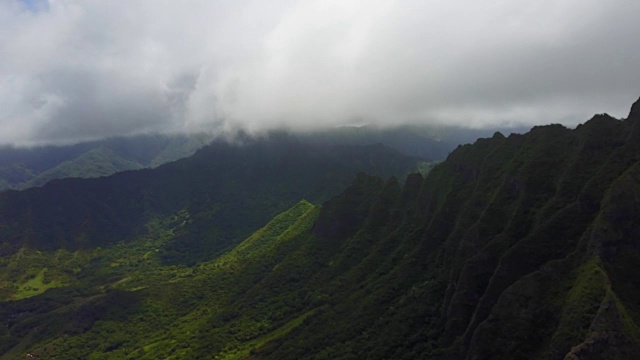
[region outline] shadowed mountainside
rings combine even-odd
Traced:
[[[204,258],[249,235],[276,214],[304,198],[318,202],[338,193],[347,185],[358,171],[365,171],[387,176],[415,171],[417,159],[408,157],[381,145],[365,146],[340,146],[306,145],[286,136],[257,140],[249,140],[242,146],[218,141],[202,149],[191,157],[151,169],[124,172],[108,177],[92,179],[67,179],[53,181],[42,187],[0,193],[0,254],[14,253],[22,245],[44,250],[90,248],[112,244],[145,232],[144,224],[158,216],[167,216],[184,210],[190,215],[184,236],[167,250],[167,257]]]
[[[431,161],[443,161],[453,149],[460,144],[470,143],[481,137],[491,136],[497,130],[509,133],[525,133],[528,128],[482,129],[470,129],[448,126],[402,125],[391,127],[378,127],[370,125],[355,127],[341,127],[296,134],[303,142],[331,144],[354,145],[369,145],[377,143],[381,143],[398,150],[408,155],[416,156]]]
[[[28,148],[18,148],[7,146],[0,147],[0,190],[14,189],[21,190],[37,186],[41,186],[54,179],[73,178],[90,178],[106,176],[123,171],[154,167],[192,155],[197,150],[213,141],[221,141],[211,134],[201,134],[146,135],[112,138],[69,145],[53,146],[39,146]],[[432,127],[415,125],[386,128],[378,128],[373,126],[351,127],[343,127],[307,133],[302,132],[288,134],[304,143],[320,145],[372,145],[380,143],[400,151],[408,156],[416,156],[428,161],[441,161],[459,144],[471,142],[477,138],[492,134],[490,130],[478,130],[449,127]],[[278,136],[279,131],[272,131],[271,136]],[[506,131],[523,131],[515,128]],[[237,134],[241,139],[244,134]]]
[[[16,301],[0,303],[0,318],[7,319],[0,329],[5,359],[31,351],[41,359],[104,358],[156,359],[210,358],[249,359],[384,359],[407,358],[442,359],[636,359],[640,349],[640,282],[636,276],[640,267],[640,100],[624,121],[600,114],[573,130],[557,125],[536,127],[526,134],[506,137],[500,134],[459,147],[427,176],[410,174],[403,185],[394,176],[387,180],[362,173],[343,192],[318,207],[303,201],[281,214],[227,253],[193,267],[167,266],[159,260],[154,243],[179,238],[187,215],[179,212],[155,224],[141,240],[91,252],[57,250],[56,256],[45,257],[25,249],[13,254],[5,269],[30,257],[54,267],[54,260],[79,269],[70,285]],[[310,161],[294,161],[302,152],[288,150],[287,164],[298,164],[305,175]],[[246,169],[234,174],[234,179],[245,178],[242,188],[259,185]],[[174,173],[200,164],[198,154],[182,167],[163,166]],[[278,162],[256,161],[249,168],[262,166],[279,168]],[[308,196],[289,187],[293,197]],[[258,153],[267,154],[273,149],[266,145]],[[160,204],[170,198],[154,197]]]
[[[322,241],[341,242],[331,266],[318,276],[333,305],[317,313],[298,332],[255,353],[258,358],[314,358],[319,352],[325,357],[367,358],[552,359],[635,359],[640,350],[640,305],[640,285],[635,275],[640,268],[640,224],[640,119],[637,102],[624,122],[601,114],[572,131],[556,124],[532,129],[528,134],[505,137],[500,134],[458,148],[424,180],[418,175],[409,176],[403,188],[394,180],[371,187],[372,180],[360,180],[340,196],[325,203],[313,231]]]
[[[172,161],[192,155],[197,150],[213,140],[212,136],[205,134],[179,135],[143,135],[128,137],[112,138],[63,146],[40,146],[25,148],[18,148],[7,146],[0,147],[0,190],[15,189],[24,189],[36,186],[41,186],[54,179],[71,178],[91,178],[110,175],[122,171],[153,167]]]

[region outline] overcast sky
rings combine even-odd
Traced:
[[[408,0],[389,1],[189,0],[0,0],[0,143],[66,142],[139,132],[249,129],[253,131],[283,126],[296,129],[352,124],[442,123],[476,127],[515,124],[577,123],[587,121],[593,114],[606,112],[618,118],[626,117],[631,104],[640,97],[640,0],[540,0],[536,1]]]

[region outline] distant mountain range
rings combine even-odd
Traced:
[[[419,160],[382,145],[359,146],[306,144],[286,134],[275,134],[261,139],[246,138],[242,143],[232,144],[225,141],[218,141],[204,147],[192,156],[151,169],[121,172],[107,177],[88,179],[75,178],[51,181],[44,186],[20,191],[6,191],[0,194],[0,248],[13,248],[25,245],[39,249],[54,250],[58,248],[83,249],[113,244],[146,231],[145,223],[158,217],[165,217],[181,211],[189,212],[193,231],[183,235],[166,254],[179,255],[176,251],[189,258],[210,255],[247,236],[275,215],[304,198],[318,203],[340,192],[359,171],[386,176],[407,174],[417,169]]]
[[[528,128],[521,127],[517,128],[504,128],[474,129],[446,126],[401,125],[394,127],[387,127],[365,126],[339,127],[317,131],[296,134],[301,140],[316,143],[334,144],[365,145],[380,143],[398,150],[408,155],[420,157],[428,161],[442,161],[459,145],[474,142],[477,138],[488,137],[492,136],[495,132],[500,131],[506,134],[527,132]]]
[[[213,140],[213,136],[205,134],[196,134],[192,135],[145,135],[132,137],[114,138],[65,146],[48,146],[25,148],[17,148],[7,146],[0,148],[0,190],[11,189],[22,189],[43,185],[51,180],[70,177],[87,178],[106,176],[122,171],[153,167],[172,161],[192,155],[195,151]]]
[[[284,134],[244,141],[241,146],[215,142],[190,157],[151,169],[129,171],[102,178],[55,180],[40,188],[0,193],[0,359],[210,359],[568,359],[637,359],[640,349],[640,205],[640,99],[624,121],[601,114],[572,130],[559,125],[533,127],[527,134],[495,135],[458,147],[426,176],[413,172],[417,159],[383,145],[321,145]]]
[[[0,147],[0,191],[10,189],[20,190],[36,186],[41,186],[54,179],[71,178],[90,178],[110,175],[121,171],[151,168],[192,155],[200,148],[215,140],[224,141],[211,134],[200,133],[187,135],[143,135],[128,137],[112,138],[63,146],[44,146],[25,148],[19,148],[7,146]],[[404,126],[389,128],[379,128],[372,126],[342,127],[305,133],[287,134],[307,143],[343,145],[369,145],[380,143],[398,150],[408,155],[420,157],[429,162],[443,160],[457,145],[474,141],[478,137],[489,136],[497,130],[477,130],[448,127]],[[525,132],[523,129],[507,129],[507,131]]]

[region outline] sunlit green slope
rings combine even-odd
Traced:
[[[5,358],[24,358],[29,351],[40,358],[153,359],[239,358],[244,359],[570,359],[636,359],[640,349],[640,241],[640,101],[624,121],[601,114],[573,130],[559,125],[536,127],[526,134],[506,137],[500,134],[460,147],[425,177],[416,172],[401,182],[395,177],[380,177],[359,173],[347,188],[318,207],[302,201],[214,258],[188,265],[163,261],[165,244],[181,240],[196,215],[192,208],[179,208],[146,220],[145,231],[124,242],[102,243],[102,247],[72,248],[48,253],[25,242],[15,251],[8,251],[1,269],[4,302],[0,303],[0,350]],[[306,161],[290,175],[309,168]],[[281,169],[276,162],[263,165]]]
[[[294,207],[279,215],[235,248],[215,260],[192,268],[160,265],[153,247],[172,235],[172,219],[156,226],[157,230],[136,245],[131,244],[90,251],[58,251],[55,257],[43,257],[39,252],[26,249],[10,259],[10,263],[22,265],[26,272],[34,272],[44,266],[44,270],[23,283],[24,278],[15,279],[19,288],[16,299],[35,295],[24,290],[25,286],[43,287],[42,272],[58,274],[45,287],[64,285],[65,289],[48,292],[44,295],[17,302],[5,302],[2,307],[2,315],[11,330],[2,335],[2,359],[20,358],[31,352],[41,359],[110,358],[152,359],[167,358],[201,358],[215,353],[228,358],[240,358],[270,340],[284,336],[313,313],[313,309],[301,312],[306,295],[297,279],[313,271],[315,260],[308,256],[310,231],[320,208],[302,200]],[[6,282],[12,273],[6,266],[2,274]],[[64,271],[77,273],[65,277]]]
[[[41,186],[54,179],[73,178],[91,178],[110,175],[118,172],[149,167],[156,167],[162,164],[177,160],[191,155],[214,139],[213,135],[203,134],[193,134],[189,135],[143,135],[128,137],[121,137],[80,143],[72,145],[48,146],[38,146],[26,148],[17,148],[9,146],[0,146],[0,190],[15,189],[24,189],[36,186]]]

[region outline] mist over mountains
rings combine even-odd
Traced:
[[[441,360],[636,360],[640,358],[640,102],[640,91],[639,0],[545,0],[529,2],[451,0],[239,0],[136,1],[0,0],[0,360],[241,359],[303,360],[410,359]]]
[[[413,126],[381,127],[369,126],[343,127],[307,132],[296,132],[281,130],[275,130],[260,135],[238,132],[231,136],[219,136],[212,133],[156,135],[143,135],[105,139],[68,145],[57,145],[26,147],[0,147],[0,189],[23,189],[43,185],[51,180],[65,178],[90,178],[110,175],[121,171],[155,167],[191,155],[204,146],[212,142],[228,142],[238,144],[253,138],[262,138],[284,134],[309,144],[363,145],[384,144],[411,156],[417,156],[428,162],[442,161],[457,145],[474,141],[478,137],[490,136],[494,132],[502,129],[505,133],[516,132],[526,132],[526,129],[518,128],[494,129],[469,129],[453,127]]]
[[[37,144],[70,143],[131,134],[212,131],[218,134],[241,129],[253,133],[282,128],[305,130],[365,123],[375,125],[427,124],[483,128],[513,125],[531,126],[549,122],[574,126],[596,112],[606,112],[621,118],[639,91],[640,77],[635,69],[640,57],[635,35],[640,31],[635,15],[640,10],[638,2],[615,0],[604,3],[592,0],[540,1],[526,4],[495,1],[482,5],[470,0],[435,1],[407,0],[400,2],[351,0],[339,1],[277,0],[268,4],[254,0],[236,2],[192,0],[187,4],[161,3],[152,0],[83,2],[68,0],[7,0],[0,2],[0,106],[0,144]]]
[[[0,193],[1,246],[0,359],[24,358],[28,354],[41,359],[105,358],[155,359],[159,358],[344,359],[366,358],[467,359],[635,359],[640,351],[640,310],[638,306],[640,259],[637,245],[640,189],[640,99],[623,121],[601,113],[573,130],[560,125],[537,126],[525,134],[498,134],[458,147],[426,176],[410,172],[418,160],[382,145],[312,145],[283,134],[238,145],[214,143],[187,158],[152,169],[130,171],[102,178],[56,180],[40,188]]]
[[[114,138],[63,146],[49,146],[18,148],[7,146],[0,148],[0,190],[9,189],[24,189],[36,186],[40,186],[54,179],[73,177],[80,178],[87,178],[105,176],[122,171],[153,167],[191,155],[198,149],[210,142],[214,137],[206,134],[193,134],[191,135],[155,135],[139,136],[128,138]]]

